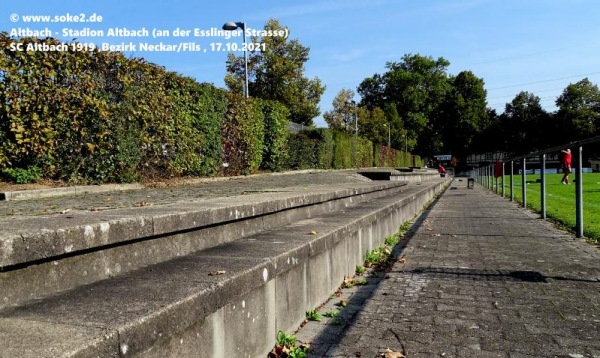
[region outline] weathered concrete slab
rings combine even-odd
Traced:
[[[83,327],[75,325],[66,325],[10,318],[0,318],[0,358],[44,358],[67,357],[118,357],[118,332],[99,328],[89,327]]]
[[[293,208],[316,204],[347,197],[376,192],[391,188],[398,187],[398,183],[375,184],[357,183],[344,188],[332,187],[311,190],[310,195],[303,192],[266,193],[233,198],[222,198],[186,204],[179,203],[157,207],[143,207],[135,209],[112,210],[108,212],[76,212],[66,215],[39,217],[0,218],[0,224],[3,228],[0,238],[0,268],[16,265],[62,255],[67,255],[104,246],[117,244],[145,237],[168,234],[266,214]]]
[[[108,221],[97,225],[81,225],[74,228],[59,229],[55,232],[44,229],[27,237],[17,237],[14,246],[22,249],[19,253],[37,255],[37,260],[28,261],[4,268],[0,275],[1,300],[0,307],[13,306],[30,299],[36,299],[82,285],[88,284],[136,269],[186,255],[190,253],[251,235],[323,213],[339,210],[358,203],[403,191],[405,187],[401,185],[377,185],[373,188],[365,187],[327,190],[324,186],[311,196],[305,193],[286,193],[301,198],[292,206],[287,198],[275,197],[273,206],[267,199],[272,195],[266,193],[256,207],[251,209],[245,204],[241,205],[238,198],[224,198],[202,201],[190,207],[170,205],[166,208],[152,207],[139,209],[145,216],[120,219],[120,215],[130,214],[130,209],[99,213],[96,219]],[[199,225],[193,219],[205,218],[214,224],[154,236],[154,215],[165,213],[167,217],[182,215],[187,218],[175,222],[187,225]],[[231,215],[249,217],[230,221]],[[167,231],[176,227],[167,225],[159,230]],[[252,201],[252,196],[243,196],[244,202]],[[53,250],[63,254],[53,255],[45,250]],[[11,256],[7,250],[2,253]],[[243,206],[244,210],[234,209]],[[128,242],[122,238],[131,238]]]
[[[129,356],[151,346],[154,342],[181,330],[204,318],[237,297],[252,291],[266,282],[263,277],[264,272],[268,272],[270,267],[266,260],[222,257],[216,258],[190,256],[181,259],[157,265],[150,268],[139,270],[133,274],[103,281],[24,306],[0,311],[0,317],[10,318],[17,317],[31,321],[88,327],[102,327],[119,333],[119,345],[122,356]],[[225,271],[222,275],[209,276],[210,272]]]
[[[77,195],[95,193],[101,193],[118,191],[135,190],[144,188],[141,184],[103,184],[105,185],[89,186],[74,186],[44,189],[22,190],[8,191],[0,193],[0,200],[8,201],[23,200],[28,200],[46,198],[73,195]]]

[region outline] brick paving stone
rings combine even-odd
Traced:
[[[354,289],[361,298],[361,306],[355,306],[350,319],[345,320],[340,333],[333,338],[325,354],[321,345],[315,347],[319,357],[378,357],[386,348],[405,349],[408,357],[492,357],[515,358],[540,357],[600,357],[600,250],[556,228],[533,213],[479,187],[473,189],[459,188],[445,192],[435,203],[418,218],[409,235],[396,249],[395,254],[406,259],[405,263],[396,263],[386,277],[372,285]],[[322,324],[309,335],[298,332],[307,341],[322,342],[329,329]]]

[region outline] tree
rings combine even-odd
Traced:
[[[561,124],[562,139],[574,140],[596,134],[600,131],[600,91],[597,85],[593,84],[586,78],[574,84],[570,84],[556,100],[556,104],[559,109],[557,116]]]
[[[362,98],[361,103],[368,108],[384,108],[385,104],[393,104],[403,122],[407,134],[411,142],[416,141],[419,153],[426,155],[435,154],[442,146],[440,130],[440,108],[450,87],[446,70],[450,63],[442,57],[435,60],[431,57],[426,57],[416,54],[407,54],[398,62],[390,62],[386,64],[387,72],[382,75],[375,75],[364,80],[359,86],[358,90]]]
[[[376,107],[383,108],[384,104],[386,101],[384,93],[385,89],[385,83],[381,75],[376,74],[372,76],[374,77],[367,78],[361,82],[357,89],[361,99],[360,105],[370,110],[374,109]]]
[[[509,103],[506,104],[505,110],[500,119],[505,130],[506,150],[518,154],[525,154],[535,149],[539,149],[543,146],[545,141],[544,136],[547,132],[539,130],[547,124],[548,117],[548,112],[545,112],[541,106],[539,97],[526,91],[522,91]]]
[[[264,36],[260,38],[253,36],[251,43],[262,43],[263,47],[250,51],[248,60],[249,82],[249,94],[254,97],[282,102],[290,111],[290,120],[294,122],[309,125],[313,125],[313,119],[320,114],[318,104],[325,89],[319,78],[309,79],[304,76],[305,64],[309,59],[309,48],[301,45],[297,39],[290,40],[284,36]],[[225,81],[229,89],[234,92],[241,93],[245,74],[244,65],[244,57],[229,54],[227,62],[227,73]],[[284,30],[289,34],[289,29],[281,25],[278,20],[271,19],[264,25],[264,30],[276,33],[280,30]]]
[[[365,107],[358,107],[357,113],[358,115],[358,130],[359,136],[370,140],[375,143],[387,145],[388,139],[388,130],[386,126],[387,124],[384,111],[378,107],[371,110]]]
[[[443,135],[444,150],[456,156],[463,158],[468,155],[475,136],[489,126],[489,117],[486,106],[486,92],[484,88],[484,81],[476,76],[471,71],[462,71],[455,77],[451,79],[451,87],[447,94],[442,114],[442,120],[440,124]]]
[[[505,151],[506,147],[504,139],[505,135],[505,130],[500,119],[500,117],[494,109],[487,108],[486,111],[488,125],[480,130],[473,139],[471,147],[469,149],[469,154],[476,153],[480,153],[500,151]]]
[[[355,93],[349,89],[341,89],[332,102],[333,108],[332,110],[324,113],[323,118],[331,129],[342,131],[349,133],[353,133],[355,129],[356,105],[353,100]]]

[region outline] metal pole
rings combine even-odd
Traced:
[[[543,219],[546,219],[546,180],[545,176],[546,164],[546,154],[542,154],[541,157],[541,188],[540,192],[541,198],[541,215]]]
[[[527,183],[527,159],[523,157],[522,164],[522,175],[521,179],[522,183],[522,198],[523,202],[522,204],[524,208],[526,208],[527,200],[527,193],[526,189]]]
[[[354,106],[355,126],[355,167],[359,168],[358,167],[358,120],[356,103],[357,102],[353,101]]]
[[[502,162],[502,175],[501,184],[502,186],[501,193],[503,199],[505,196],[505,178],[504,180],[505,172],[505,164],[506,163]]]
[[[248,73],[248,58],[247,53],[246,32],[246,28],[245,23],[242,22],[240,26],[243,32],[244,51],[245,67],[245,85],[244,94],[246,99],[249,98],[249,94]]]
[[[577,155],[578,155],[577,161],[576,176],[575,181],[576,179],[576,238],[583,238],[583,198],[582,189],[583,185],[582,158],[582,148],[583,147],[579,146]]]
[[[511,191],[510,201],[514,201],[514,161],[511,161],[510,164],[511,171],[510,172],[510,193]]]

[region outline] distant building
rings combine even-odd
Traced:
[[[487,153],[475,154],[471,154],[467,157],[466,162],[467,166],[472,167],[477,167],[497,162],[498,160],[505,161],[510,158],[515,156],[511,154],[506,152],[489,152]],[[550,167],[558,166],[560,165],[559,152],[553,153],[546,154],[546,165]],[[540,165],[541,161],[539,155],[534,157],[527,158],[527,165]]]
[[[594,172],[600,172],[600,158],[590,158],[589,161],[591,167]]]

